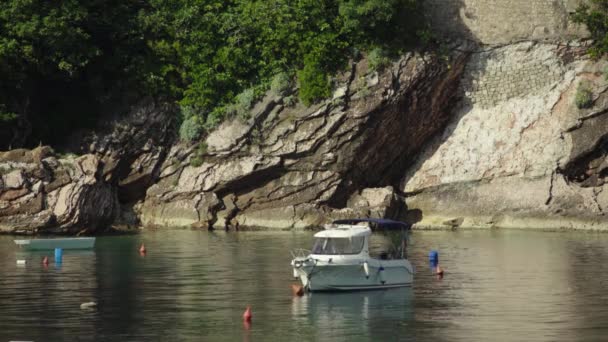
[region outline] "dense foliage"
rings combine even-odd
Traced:
[[[591,5],[584,3],[578,7],[572,17],[573,21],[577,23],[585,24],[589,31],[593,40],[593,44],[589,51],[594,58],[598,58],[607,53],[608,53],[608,0],[591,0]]]
[[[47,141],[70,130],[93,123],[101,110],[109,110],[145,95],[173,99],[188,108],[187,125],[183,132],[184,136],[198,136],[201,128],[215,125],[232,112],[241,115],[271,84],[273,79],[284,84],[297,77],[301,100],[308,104],[329,95],[331,91],[330,75],[345,66],[346,61],[360,51],[382,50],[395,53],[414,42],[422,24],[419,0],[87,0],[5,0],[0,8],[0,122],[37,138]]]
[[[166,91],[166,86],[161,84],[155,74],[157,58],[149,47],[138,14],[146,12],[146,3],[138,1],[110,0],[92,0],[88,1],[70,0],[51,1],[41,0],[4,0],[0,6],[0,120],[4,121],[2,138],[6,139],[7,125],[14,130],[11,141],[18,145],[23,144],[28,136],[37,144],[38,140],[48,142],[66,135],[72,129],[92,124],[101,106],[128,100],[130,95],[139,96],[131,90],[138,89],[145,84]]]

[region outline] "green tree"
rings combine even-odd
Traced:
[[[213,127],[236,108],[244,107],[242,101],[247,89],[255,89],[252,99],[256,99],[263,90],[269,88],[276,74],[297,75],[301,99],[308,104],[332,94],[329,77],[344,67],[355,50],[369,51],[380,48],[389,54],[399,52],[415,39],[415,34],[421,26],[420,1],[416,0],[59,0],[5,0],[0,8],[0,134],[5,127],[20,128],[23,134],[13,136],[30,137],[29,144],[65,137],[71,130],[92,125],[97,120],[102,109],[119,111],[146,95],[179,102],[182,107],[191,108],[199,118],[190,120],[186,127],[199,129]],[[190,131],[190,136],[199,136],[200,132]]]
[[[24,139],[31,132],[31,143],[48,142],[66,135],[73,129],[89,125],[94,122],[101,106],[114,105],[150,93],[150,89],[167,89],[163,77],[168,73],[160,68],[162,63],[148,44],[150,33],[143,30],[142,21],[150,7],[144,1],[94,0],[87,1],[69,0],[50,1],[42,0],[5,0],[0,8],[0,103],[7,113],[15,114],[9,125],[30,127],[26,132],[19,132]]]

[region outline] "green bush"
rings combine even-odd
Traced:
[[[198,167],[201,166],[204,160],[204,156],[207,152],[208,147],[205,141],[201,141],[198,145],[197,149],[194,151],[193,155],[190,160],[190,165],[194,167]]]
[[[381,48],[373,48],[368,54],[368,63],[370,70],[376,71],[380,71],[386,67],[390,64],[390,60],[387,55],[386,51]]]
[[[203,155],[207,153],[208,146],[207,145],[205,141],[201,141],[198,146],[197,153],[197,155],[202,157]]]
[[[587,84],[580,83],[577,88],[575,96],[575,103],[576,105],[579,109],[588,108],[592,105],[593,101],[592,95],[593,95],[592,91],[589,85]]]
[[[193,167],[200,167],[203,163],[203,158],[199,156],[193,156],[190,160],[190,165]]]
[[[593,58],[599,58],[608,52],[608,0],[591,0],[591,5],[585,2],[581,2],[574,13],[572,13],[571,18],[575,23],[584,24],[588,30],[592,39],[592,44],[588,51]]]
[[[179,130],[180,139],[183,141],[187,141],[190,142],[198,139],[203,131],[202,119],[198,116],[192,116],[185,119],[182,123]]]
[[[256,99],[255,88],[248,88],[236,96],[236,102],[233,108],[238,117],[245,119],[248,119],[250,115],[250,111]]]
[[[270,88],[273,93],[277,95],[285,95],[290,88],[291,86],[291,80],[287,73],[283,72],[274,76],[271,82],[271,84]]]
[[[329,76],[316,59],[309,55],[305,59],[305,64],[303,69],[298,71],[299,91],[299,97],[306,106],[310,106],[313,103],[322,99],[327,98],[331,95],[331,84],[329,78]]]
[[[206,120],[204,124],[204,128],[208,131],[215,129],[224,119],[230,111],[231,106],[221,106],[217,107],[207,115]]]
[[[291,95],[283,98],[283,102],[285,106],[289,107],[293,107],[297,102],[297,98],[295,96]]]

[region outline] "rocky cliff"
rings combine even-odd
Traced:
[[[44,233],[70,234],[83,233],[87,234],[106,231],[116,224],[127,225],[140,224],[132,209],[133,204],[144,197],[146,190],[157,179],[160,165],[163,161],[175,136],[174,120],[175,114],[173,108],[146,100],[134,109],[124,120],[109,120],[95,132],[85,132],[75,135],[73,149],[82,155],[57,155],[51,147],[45,146],[30,150],[19,149],[0,153],[0,232],[29,234]]]
[[[449,118],[447,109],[452,105],[467,57],[466,53],[455,53],[449,62],[430,55],[408,54],[381,72],[370,71],[365,60],[353,64],[348,72],[338,78],[335,92],[332,98],[311,107],[287,104],[284,98],[269,94],[251,111],[252,118],[247,123],[237,119],[226,122],[214,132],[198,147],[186,149],[179,145],[173,147],[161,169],[159,181],[148,189],[145,200],[138,208],[143,224],[149,225],[221,227],[256,226],[278,228],[300,228],[318,226],[332,217],[359,215],[395,216],[403,206],[390,186],[398,184],[402,171],[426,141],[445,125]],[[190,163],[195,156],[202,159],[201,166]]]
[[[524,1],[508,8],[493,0],[427,2],[437,29],[453,39],[444,54],[409,53],[380,71],[369,70],[366,59],[352,63],[348,71],[336,77],[333,97],[308,108],[292,101],[292,94],[281,96],[269,93],[251,110],[250,119],[231,119],[196,144],[184,144],[177,139],[174,107],[145,101],[123,120],[109,120],[95,132],[85,132],[73,138],[79,157],[59,157],[49,147],[0,153],[0,231],[21,233],[52,232],[96,232],[112,224],[156,226],[185,226],[211,228],[263,227],[284,229],[315,227],[332,219],[357,216],[388,217],[408,220],[420,227],[485,227],[606,229],[608,205],[608,85],[605,74],[608,62],[589,60],[585,54],[584,30],[569,23],[568,14],[579,1]]]
[[[608,195],[605,191],[605,178],[608,174],[608,165],[606,139],[608,135],[608,111],[606,99],[607,82],[604,73],[606,63],[602,61],[589,61],[584,56],[582,47],[562,44],[525,42],[476,52],[472,54],[461,83],[459,101],[453,110],[452,119],[442,134],[431,141],[417,158],[415,165],[406,172],[400,188],[408,194],[407,206],[421,215],[419,225],[430,226],[451,225],[454,220],[468,227],[604,228],[608,227],[605,213],[608,208]],[[589,108],[579,109],[576,103],[577,94],[589,93]]]

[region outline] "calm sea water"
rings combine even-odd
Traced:
[[[417,270],[413,288],[333,294],[311,294],[296,298],[291,295],[290,284],[294,283],[289,265],[291,248],[310,247],[312,232],[214,232],[173,230],[169,231],[148,231],[135,236],[99,237],[94,252],[64,252],[62,265],[49,264],[46,268],[40,263],[44,253],[21,253],[8,236],[0,236],[0,340],[67,341],[451,341],[602,341],[608,339],[608,234],[568,232],[492,231],[414,232],[409,254]],[[437,248],[446,276],[440,280],[431,274],[428,264],[428,251]],[[253,323],[245,326],[240,318],[246,305],[252,305]],[[97,310],[80,310],[80,303],[99,302]],[[140,256],[137,250],[142,241],[146,244],[148,255]],[[16,259],[27,259],[26,266],[17,266]]]

